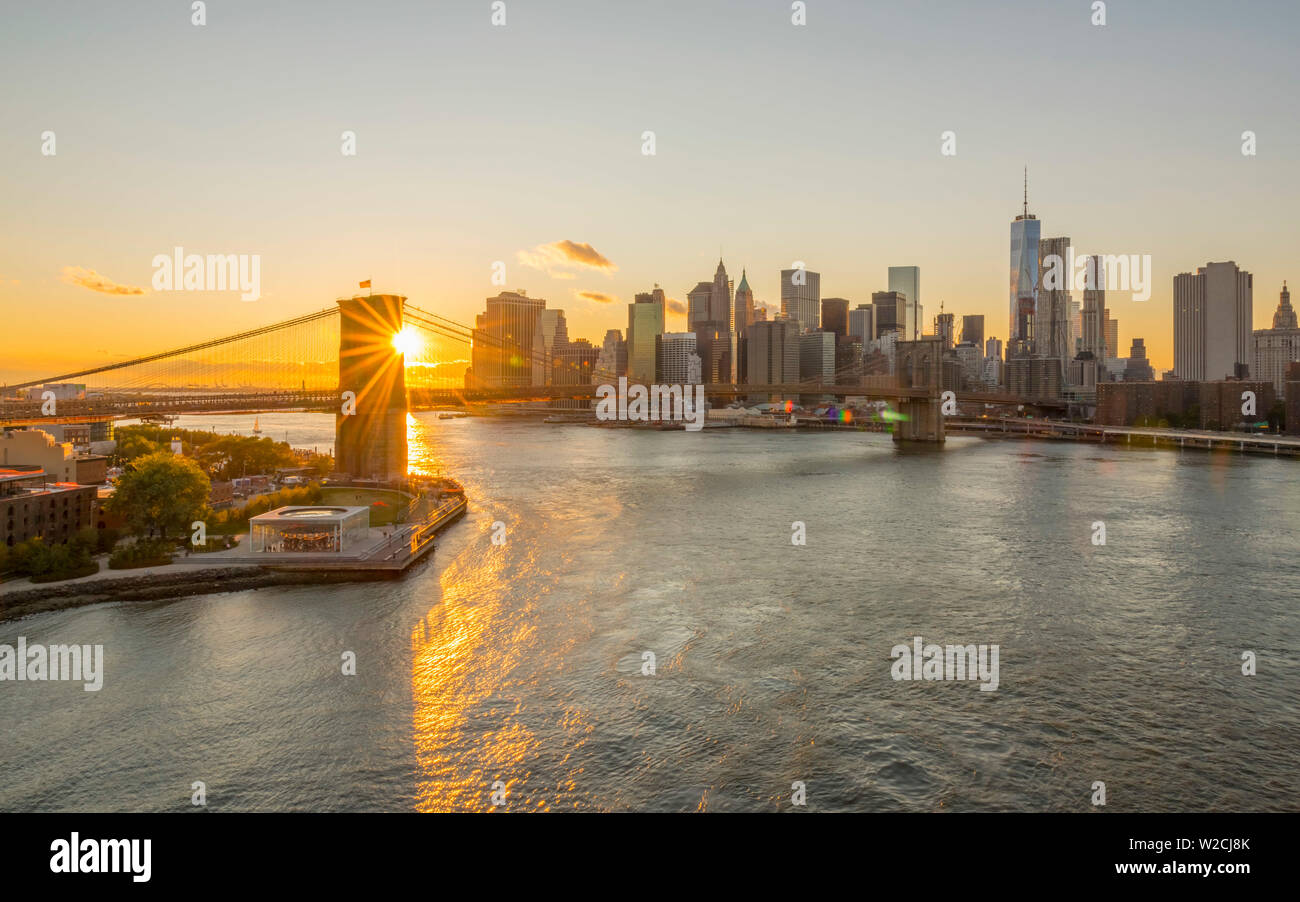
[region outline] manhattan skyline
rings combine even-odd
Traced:
[[[821,295],[863,303],[887,286],[888,266],[917,265],[923,273],[926,333],[938,311],[985,316],[988,336],[1005,340],[1008,224],[1020,212],[1023,168],[1029,166],[1029,205],[1046,237],[1069,236],[1078,253],[1151,254],[1151,300],[1107,299],[1124,349],[1141,336],[1157,371],[1173,366],[1172,279],[1212,261],[1233,261],[1256,276],[1255,328],[1269,326],[1275,294],[1292,269],[1298,127],[1275,102],[1277,87],[1295,82],[1289,35],[1300,14],[1283,3],[1250,4],[1255,16],[1233,16],[1214,4],[1111,5],[1105,27],[1090,25],[1086,7],[1013,4],[994,10],[943,3],[925,22],[898,9],[811,3],[805,27],[791,25],[788,7],[666,5],[604,12],[599,4],[569,3],[541,12],[514,2],[504,27],[491,26],[487,8],[439,9],[389,3],[379,15],[332,4],[214,7],[204,28],[164,4],[116,9],[38,7],[10,14],[1,41],[5,74],[47,72],[2,101],[8,139],[0,148],[12,210],[0,259],[0,301],[8,311],[58,309],[57,339],[40,317],[12,317],[0,379],[11,381],[184,344],[209,334],[214,320],[234,331],[324,308],[365,278],[466,323],[500,290],[522,289],[565,312],[571,334],[598,341],[608,328],[626,329],[626,303],[655,283],[684,308],[687,292],[725,260],[729,272],[745,271],[758,304],[780,307],[780,271],[799,261],[822,275]],[[248,303],[232,292],[153,292],[150,260],[178,245],[198,254],[260,254],[262,298]],[[526,83],[506,61],[522,53],[534,62]],[[357,155],[340,154],[342,132],[355,132]],[[1257,134],[1258,155],[1243,156],[1241,134]],[[942,133],[956,134],[956,155],[940,154]],[[41,154],[44,131],[56,133],[57,154]],[[685,313],[669,311],[666,329],[685,330]],[[1199,64],[1210,53],[1237,61],[1221,68]],[[642,154],[644,131],[654,131],[655,154]],[[505,263],[505,284],[492,284],[495,262]],[[92,270],[110,292],[85,287]]]

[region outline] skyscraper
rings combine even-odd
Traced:
[[[477,316],[471,356],[473,381],[481,387],[526,387],[534,383],[533,356],[538,322],[546,303],[544,299],[527,297],[524,291],[503,291],[498,296],[486,299],[486,312]]]
[[[1027,173],[1026,169],[1024,203],[1021,215],[1017,216],[1011,225],[1010,234],[1010,319],[1008,344],[1034,340],[1033,323],[1037,309],[1039,244],[1041,237],[1041,223],[1027,210]]]
[[[611,329],[606,332],[596,366],[598,379],[605,383],[612,383],[617,377],[626,375],[628,366],[627,347],[620,330]]]
[[[1081,351],[1090,353],[1097,362],[1117,355],[1117,349],[1108,345],[1105,322],[1105,274],[1102,256],[1089,256],[1086,260],[1087,284],[1093,286],[1084,290],[1081,318],[1082,336]]]
[[[835,348],[836,334],[826,331],[806,332],[799,336],[799,348],[800,358],[799,381],[819,381],[825,384],[835,384]]]
[[[692,361],[696,356],[696,337],[694,333],[662,333],[656,336],[656,379],[650,380],[661,384],[693,384]]]
[[[633,303],[629,305],[627,350],[629,381],[647,384],[654,383],[656,376],[656,338],[665,331],[665,308],[662,290],[656,288],[655,292],[636,294]]]
[[[1067,237],[1040,239],[1038,254],[1038,298],[1034,337],[1037,356],[1061,360],[1063,364],[1073,355],[1070,345],[1070,325],[1072,272],[1069,271],[1071,240]]]
[[[568,343],[567,325],[563,309],[544,309],[539,314],[533,342],[533,370],[532,384],[539,386],[550,384],[552,379],[552,358],[557,347],[562,347]]]
[[[848,336],[858,339],[864,349],[876,338],[875,317],[875,307],[871,304],[861,304],[848,313]]]
[[[942,312],[935,317],[935,335],[941,339],[941,347],[945,350],[950,350],[954,347],[955,319],[954,314]]]
[[[825,331],[833,333],[838,337],[845,337],[848,333],[848,324],[849,300],[842,298],[826,298],[821,301],[821,328]]]
[[[688,313],[687,317],[688,327],[693,329],[696,323],[710,320],[710,300],[712,293],[712,284],[708,282],[700,282],[687,293],[688,305]]]
[[[744,337],[748,326],[754,319],[754,302],[753,293],[748,283],[746,271],[742,268],[742,280],[735,290],[732,319],[731,317],[733,330],[739,336]]]
[[[1289,290],[1284,280],[1280,295],[1279,304],[1274,314],[1272,328],[1253,331],[1252,378],[1273,383],[1277,396],[1282,397],[1286,390],[1286,375],[1290,364],[1300,361],[1300,330],[1297,323],[1297,313],[1291,305]]]
[[[1209,381],[1248,376],[1251,347],[1253,308],[1253,276],[1230,261],[1199,267],[1196,274],[1182,273],[1174,277],[1174,366],[1178,379],[1186,381]]]
[[[903,332],[902,340],[914,340],[920,337],[922,329],[922,310],[920,292],[920,275],[918,266],[890,266],[888,270],[888,291],[902,294],[903,302],[899,306],[896,316],[897,327]]]
[[[874,312],[875,338],[878,339],[890,332],[904,333],[906,313],[906,298],[900,293],[895,290],[885,292],[874,292],[872,296],[872,305]]]
[[[963,315],[960,342],[968,342],[982,350],[984,346],[984,315]]]
[[[728,332],[732,332],[732,284],[727,275],[722,259],[720,258],[710,290],[709,311],[708,321],[716,323],[724,323]]]
[[[820,277],[819,273],[804,269],[787,269],[781,271],[781,315],[798,322],[800,331],[818,329],[820,322]]]
[[[800,357],[798,321],[786,318],[755,323],[751,326],[748,361],[747,384],[788,384],[798,382]]]

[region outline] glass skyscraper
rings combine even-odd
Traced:
[[[1039,251],[1041,236],[1041,223],[1027,209],[1027,179],[1023,212],[1011,223],[1010,242],[1010,318],[1008,346],[1020,341],[1032,341],[1034,320],[1037,310]]]

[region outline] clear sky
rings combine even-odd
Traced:
[[[0,378],[16,381],[235,332],[328,306],[363,280],[465,323],[493,293],[492,262],[505,261],[508,284],[565,309],[571,335],[599,342],[606,328],[626,328],[626,303],[658,282],[676,300],[714,272],[720,249],[736,282],[745,266],[758,301],[777,304],[780,269],[799,259],[822,274],[822,294],[863,302],[886,287],[888,265],[920,265],[927,326],[938,310],[986,314],[986,334],[1006,338],[1010,220],[1020,211],[1022,166],[1029,165],[1030,208],[1043,222],[1043,236],[1070,235],[1079,251],[1152,255],[1155,286],[1145,304],[1117,294],[1109,303],[1125,354],[1134,335],[1144,337],[1157,369],[1172,366],[1172,276],[1212,261],[1233,260],[1255,275],[1255,326],[1269,325],[1282,279],[1297,277],[1299,3],[1109,1],[1104,28],[1091,25],[1091,0],[881,3],[807,0],[807,25],[792,26],[790,2],[554,2],[506,0],[506,26],[491,25],[491,2],[210,2],[205,27],[191,25],[190,2],[65,2],[5,3],[0,24],[0,195],[5,213],[0,251]],[[193,253],[260,254],[263,298],[244,303],[235,292],[152,292],[152,259],[177,245]],[[565,240],[589,245],[615,267],[546,266],[537,248]],[[116,294],[85,288],[72,266],[146,293]],[[357,156],[341,154],[342,131],[357,133]],[[940,154],[941,133],[956,132],[957,155]],[[1240,153],[1244,130],[1257,133],[1257,156]],[[43,131],[56,132],[56,156],[41,155]],[[642,155],[642,132],[655,131],[656,155]]]

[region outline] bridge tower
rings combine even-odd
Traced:
[[[899,341],[896,345],[896,370],[900,388],[927,388],[929,397],[920,398],[900,398],[899,410],[905,417],[894,425],[893,440],[903,449],[909,446],[938,448],[945,442],[945,430],[940,397],[942,385],[943,338],[937,335],[922,337],[913,341]]]
[[[407,402],[404,378],[404,360],[392,340],[402,330],[404,297],[395,295],[369,295],[338,300],[340,318],[339,391],[355,393],[355,413],[336,413],[335,470],[356,479],[390,482],[405,479],[408,470],[407,427]]]

